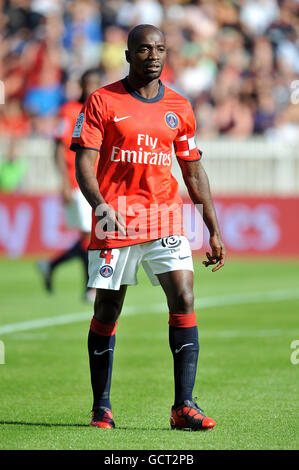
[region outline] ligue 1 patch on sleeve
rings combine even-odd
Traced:
[[[73,137],[77,138],[81,136],[81,133],[84,120],[84,113],[80,113],[77,119],[73,133],[72,137]]]

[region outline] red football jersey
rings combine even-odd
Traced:
[[[99,89],[90,95],[79,114],[73,133],[71,149],[86,148],[100,151],[96,174],[100,192],[108,204],[121,213],[126,223],[126,237],[115,231],[103,232],[96,216],[102,215],[100,209],[93,213],[92,231],[90,249],[105,249],[136,244],[172,235],[184,233],[182,224],[181,211],[182,201],[178,191],[178,184],[171,172],[173,147],[178,158],[188,161],[200,160],[201,154],[195,143],[194,136],[196,124],[193,111],[188,100],[160,83],[158,95],[151,99],[146,99],[131,88],[125,79]]]
[[[65,158],[68,176],[72,188],[78,188],[78,184],[76,180],[75,171],[75,162],[74,155],[70,148],[73,130],[79,113],[82,107],[82,103],[76,101],[68,102],[61,106],[59,113],[59,122],[57,128],[55,132],[55,139],[60,142],[64,145],[64,158]]]

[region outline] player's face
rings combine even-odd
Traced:
[[[162,34],[155,30],[151,29],[146,29],[140,32],[132,48],[126,53],[127,60],[130,64],[130,71],[137,75],[140,78],[146,81],[150,81],[160,77],[166,58],[166,49],[165,40]]]

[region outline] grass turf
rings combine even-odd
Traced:
[[[163,292],[159,287],[151,287],[144,273],[140,270],[138,287],[129,287],[122,316],[118,324],[111,396],[117,429],[111,431],[89,428],[91,401],[87,348],[88,319],[76,323],[15,332],[0,336],[5,345],[5,364],[0,366],[1,392],[0,427],[0,449],[60,449],[151,450],[250,449],[299,449],[298,396],[299,365],[293,365],[290,360],[292,340],[299,339],[298,313],[299,298],[238,303],[214,306],[197,309],[201,349],[194,395],[199,397],[199,404],[218,424],[212,431],[195,433],[169,430],[169,417],[173,396],[172,359],[168,344],[168,314]],[[80,312],[92,312],[92,306],[81,301],[81,267],[76,260],[59,268],[55,276],[55,295],[49,296],[44,292],[33,260],[12,260],[0,259],[1,309],[1,325]],[[221,272],[212,273],[195,261],[195,294],[197,299],[213,299],[229,294],[274,291],[298,289],[298,260],[235,259],[229,260]],[[151,306],[161,303],[165,305],[160,312],[151,313]]]

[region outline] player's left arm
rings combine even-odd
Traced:
[[[212,197],[208,177],[200,161],[201,160],[192,161],[188,161],[178,158],[178,162],[180,166],[185,184],[191,199],[194,204],[202,204],[203,208],[203,219],[210,233],[210,239],[211,253],[206,252],[207,260],[202,262],[206,267],[210,265],[217,265],[211,270],[214,272],[220,269],[225,263],[226,252],[218,222]]]

